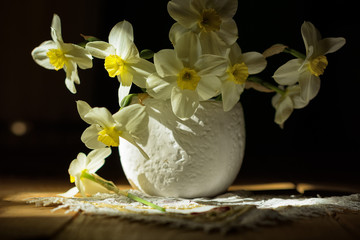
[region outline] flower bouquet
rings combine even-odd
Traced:
[[[275,110],[274,122],[282,128],[294,109],[304,108],[318,94],[320,87],[320,78],[328,65],[326,54],[335,52],[345,44],[345,38],[322,38],[319,32],[311,22],[304,22],[300,28],[306,51],[302,53],[283,44],[275,44],[261,53],[255,51],[243,53],[237,42],[238,34],[237,24],[233,19],[238,4],[237,0],[170,0],[167,5],[168,12],[175,21],[169,32],[169,37],[174,49],[164,49],[155,53],[147,48],[139,52],[135,44],[132,25],[126,20],[119,22],[111,29],[107,42],[91,36],[83,36],[85,42],[79,44],[65,43],[62,39],[60,17],[54,14],[51,26],[51,40],[44,42],[32,51],[33,60],[44,68],[58,71],[62,69],[66,72],[65,84],[70,93],[76,93],[76,84],[80,84],[78,69],[91,69],[93,58],[104,59],[104,66],[109,76],[118,80],[119,111],[113,114],[104,107],[92,107],[84,101],[77,101],[77,108],[80,116],[89,126],[82,134],[81,139],[88,148],[93,150],[87,155],[80,153],[70,165],[69,174],[76,187],[68,191],[64,196],[73,196],[79,192],[84,196],[102,192],[119,192],[113,183],[103,179],[95,173],[105,162],[105,158],[111,154],[111,147],[119,147],[121,162],[128,180],[133,187],[152,195],[184,197],[213,196],[226,190],[235,178],[241,166],[245,144],[245,130],[242,108],[239,102],[242,93],[250,88],[269,94],[273,94],[272,105]],[[270,58],[277,54],[290,54],[294,58],[278,68],[274,73],[271,81],[265,81],[257,75],[265,69]],[[135,92],[132,85],[136,85],[140,92]]]

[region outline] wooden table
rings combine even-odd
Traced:
[[[147,223],[130,221],[112,217],[88,215],[80,213],[69,213],[65,214],[65,210],[51,211],[54,207],[37,207],[33,204],[27,204],[24,199],[31,197],[50,196],[66,191],[72,186],[65,181],[44,179],[35,180],[8,178],[2,178],[0,185],[0,239],[63,239],[67,240],[74,239],[127,239],[169,239],[174,240],[179,239],[183,240],[198,239],[262,239],[288,240],[293,239],[360,239],[360,213],[345,213],[309,219],[291,223],[286,223],[273,227],[265,227],[255,230],[235,230],[225,235],[216,232],[210,233],[205,233],[201,231],[173,228],[166,225],[159,225]],[[332,191],[360,192],[358,188],[353,187],[307,184],[279,183],[263,184],[234,185],[229,190],[277,191],[287,191],[312,192],[321,191],[322,193]],[[131,188],[127,185],[121,185],[120,188]]]

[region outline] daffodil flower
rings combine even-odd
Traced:
[[[155,98],[164,100],[171,99],[172,109],[176,116],[183,119],[191,117],[197,108],[200,101],[208,100],[220,93],[221,83],[218,76],[222,75],[226,70],[227,62],[225,58],[218,56],[206,54],[201,56],[201,49],[199,40],[195,35],[185,34],[178,42],[174,50],[170,49],[165,49],[160,51],[154,55],[154,63],[157,72],[149,76],[147,80],[147,93]]]
[[[319,76],[323,74],[328,64],[328,61],[325,55],[336,51],[342,47],[345,43],[345,39],[340,37],[338,38],[326,38],[322,39],[319,32],[311,22],[304,22],[301,27],[301,31],[306,50],[306,54],[305,58],[299,58],[288,61],[275,72],[273,77],[278,84],[283,85],[293,85],[298,82],[300,86],[302,99],[306,102],[308,102],[316,96],[320,88],[320,80]]]
[[[155,71],[154,65],[150,62],[141,58],[137,49],[134,43],[133,28],[131,24],[124,20],[124,21],[117,23],[110,32],[108,42],[100,41],[89,42],[86,46],[86,49],[95,57],[105,60],[104,66],[110,77],[117,77],[120,83],[119,92],[119,104],[124,97],[128,94],[132,84],[133,83],[142,88],[146,88],[146,77]]]
[[[237,26],[233,18],[236,12],[238,4],[238,0],[225,0],[221,1],[209,0],[194,1],[190,0],[171,0],[168,4],[168,11],[170,15],[176,22],[172,27],[169,34],[170,39],[173,44],[176,45],[179,38],[186,32],[191,32],[199,35],[200,40],[204,53],[221,54],[223,50],[235,43],[238,37],[238,33]]]
[[[88,179],[83,175],[90,174],[95,174],[97,170],[101,168],[105,162],[105,158],[111,154],[111,148],[103,148],[101,149],[97,149],[90,152],[87,156],[83,153],[79,153],[76,158],[71,163],[68,170],[70,177],[70,182],[75,183],[76,187],[72,188],[65,193],[59,195],[66,197],[74,197],[79,191],[84,198],[87,194],[91,195],[95,194],[99,192],[104,193],[109,193],[110,191],[103,186],[95,182]]]
[[[231,48],[229,53],[228,62],[228,67],[226,73],[221,77],[222,82],[221,91],[222,95],[223,107],[224,111],[228,111],[232,109],[235,104],[239,101],[241,93],[243,92],[247,79],[250,74],[256,74],[262,71],[266,67],[267,63],[263,55],[259,53],[255,52],[242,53],[239,46],[236,42]]]
[[[296,109],[304,108],[308,103],[301,98],[301,90],[300,86],[297,84],[295,85],[289,86],[285,89],[283,93],[279,93],[279,91],[272,99],[272,105],[275,109],[276,110],[275,117],[274,121],[282,128],[283,128],[284,122],[289,118],[295,108]]]
[[[77,66],[78,66],[82,69],[87,69],[92,67],[92,57],[90,53],[83,48],[77,45],[63,42],[61,31],[61,23],[60,19],[58,15],[54,14],[52,21],[51,28],[51,34],[52,40],[45,41],[39,46],[34,49],[31,54],[35,62],[41,66],[47,69],[53,70],[57,70],[64,69],[66,75],[65,84],[69,91],[73,93],[76,93],[75,83],[80,85],[80,80],[78,75]]]
[[[81,139],[89,149],[96,149],[108,147],[115,147],[119,146],[119,139],[120,137],[131,143],[138,148],[145,158],[149,158],[147,155],[136,142],[138,131],[145,129],[147,127],[145,107],[139,104],[134,104],[123,108],[113,115],[105,108],[91,108],[90,105],[83,101],[77,101],[77,108],[80,116],[84,121],[91,125],[82,133]]]

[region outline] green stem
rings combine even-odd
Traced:
[[[248,81],[252,82],[257,83],[263,86],[280,94],[283,95],[285,94],[285,91],[282,89],[268,82],[264,81],[260,78],[255,76],[250,76],[252,77],[248,77],[247,81]]]
[[[306,54],[305,56],[304,54],[297,51],[293,49],[289,48],[285,48],[283,51],[283,52],[288,53],[298,58],[304,59],[306,58]]]
[[[166,209],[147,201],[137,196],[122,190],[118,189],[115,184],[111,181],[106,180],[95,174],[91,174],[86,171],[82,171],[81,178],[85,178],[97,183],[104,187],[110,191],[112,191],[120,195],[122,195],[129,198],[133,200],[141,203],[163,212],[166,212]]]

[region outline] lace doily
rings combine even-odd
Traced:
[[[202,229],[206,231],[215,230],[225,232],[233,228],[255,228],[259,226],[270,225],[274,225],[286,221],[290,221],[348,211],[360,212],[360,194],[355,194],[346,196],[320,197],[306,197],[299,195],[276,196],[255,194],[245,191],[227,193],[211,199],[205,198],[188,199],[147,196],[140,192],[135,190],[128,190],[132,193],[167,209],[164,213],[133,201],[125,197],[112,194],[98,194],[92,197],[86,198],[43,197],[29,199],[28,203],[34,203],[39,206],[58,205],[51,211],[66,208],[70,211],[80,211],[90,214],[98,214],[110,216],[116,216],[129,219],[146,221],[154,223],[165,223],[179,227],[185,227],[193,229]]]

